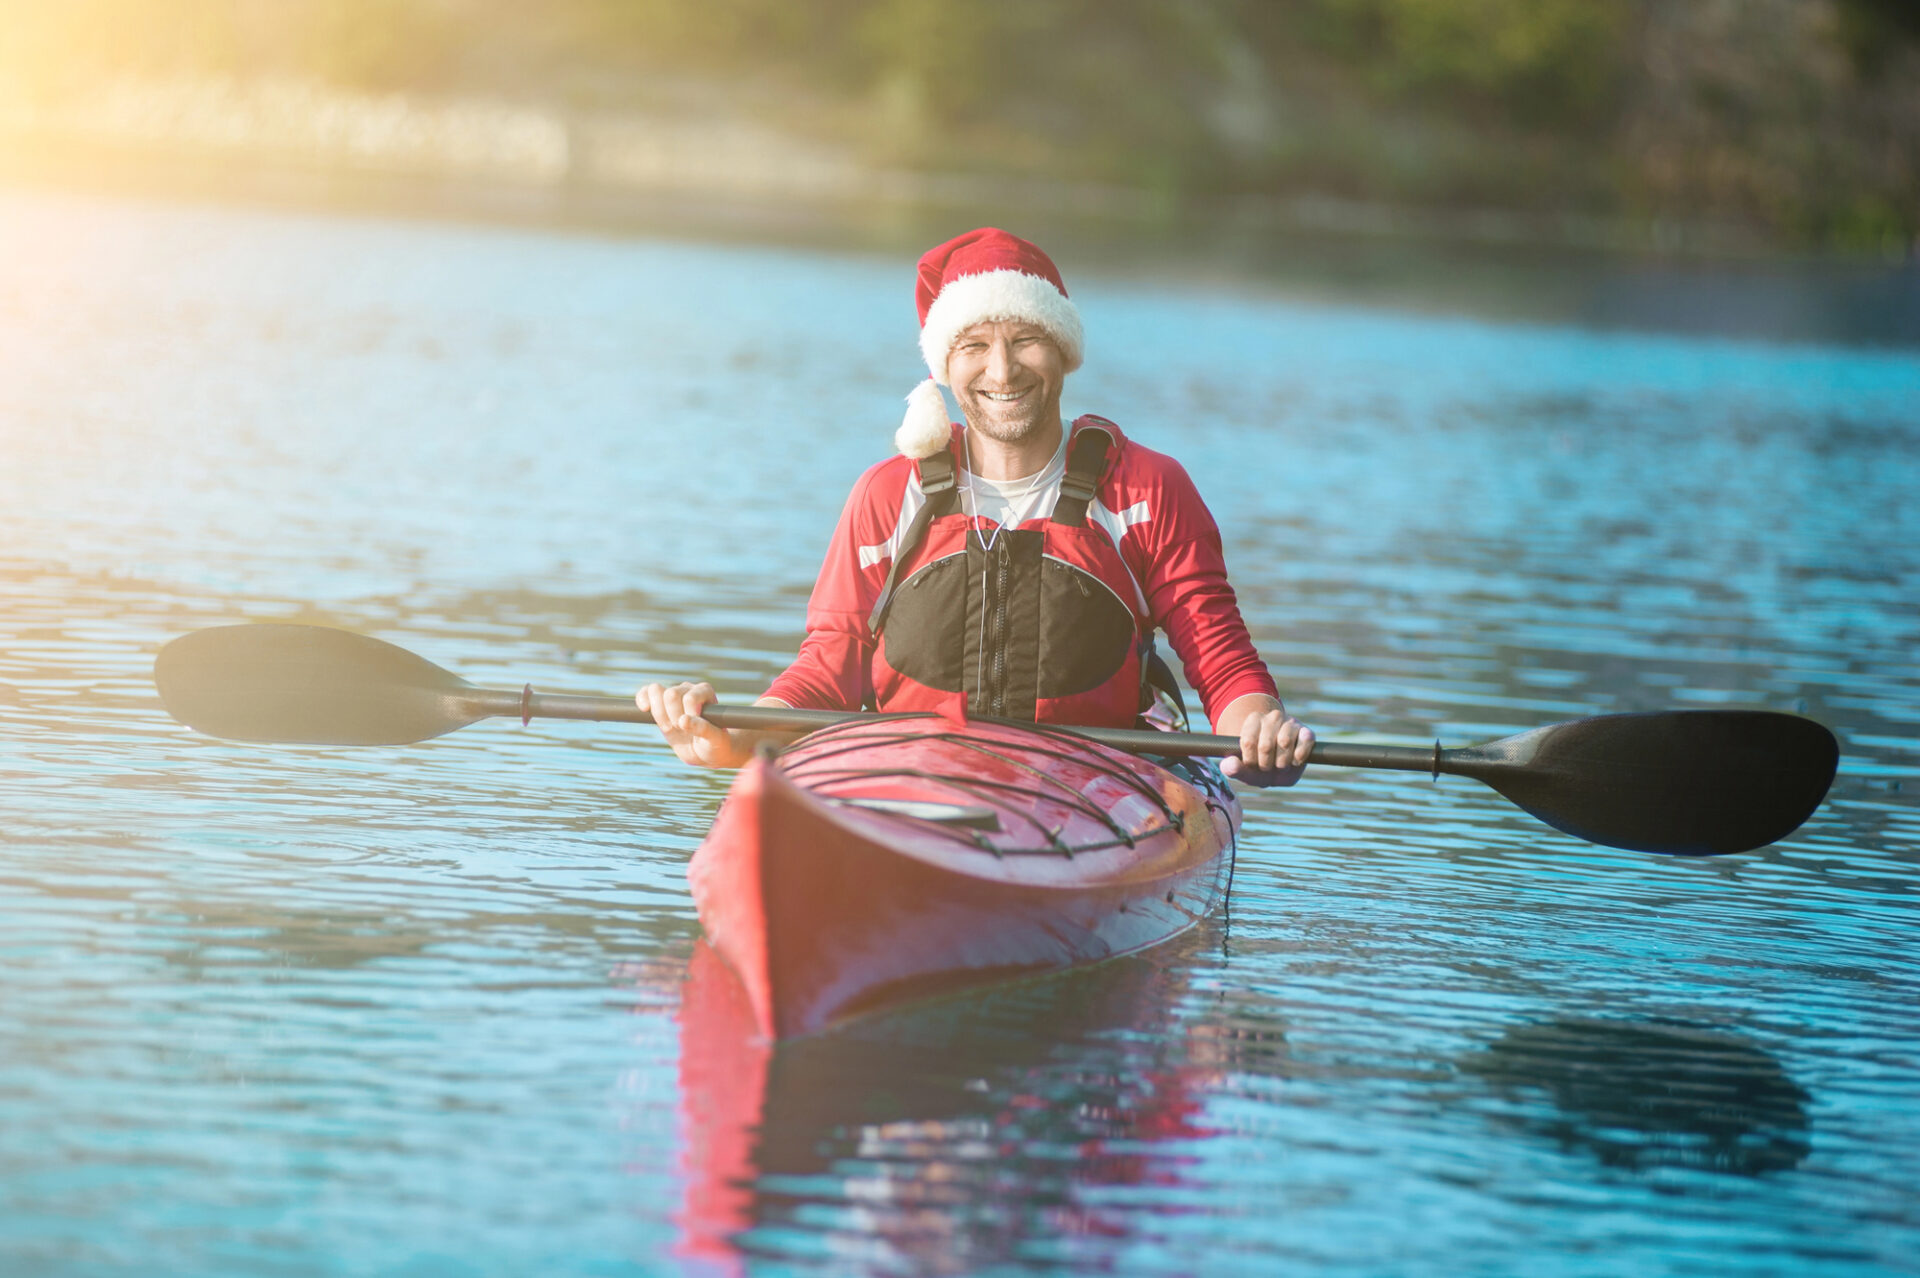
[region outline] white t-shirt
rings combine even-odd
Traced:
[[[959,482],[962,507],[967,513],[987,516],[1003,527],[1015,526],[1043,512],[1051,511],[1057,500],[1066,465],[1067,440],[1065,432],[1052,460],[1036,474],[1004,481],[985,478],[969,470],[962,472]]]

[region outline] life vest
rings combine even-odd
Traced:
[[[1088,415],[1073,422],[1060,494],[1051,516],[994,534],[980,532],[957,498],[955,446],[917,462],[919,487],[926,499],[904,532],[869,623],[876,638],[870,673],[874,701],[882,711],[939,710],[961,702],[968,714],[1095,726],[1132,726],[1147,703],[1145,671],[1151,652],[1152,623],[1141,590],[1108,532],[1086,514],[1122,438],[1113,423]]]

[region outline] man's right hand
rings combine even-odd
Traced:
[[[713,768],[738,768],[751,759],[753,739],[763,734],[728,732],[702,717],[703,709],[718,700],[716,690],[707,682],[666,685],[651,683],[638,690],[635,699],[639,708],[648,712],[677,756],[686,763]]]

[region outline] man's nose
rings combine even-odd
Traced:
[[[997,386],[1004,387],[1008,385],[1013,374],[1014,365],[1011,343],[1003,339],[994,341],[989,348],[986,369],[988,376]]]

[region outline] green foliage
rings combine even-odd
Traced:
[[[1827,242],[1884,244],[1914,233],[1920,138],[1915,136],[1920,0],[1743,0],[1709,6],[1688,0],[969,0],[342,0],[0,0],[0,89],[77,93],[102,75],[301,73],[360,88],[501,92],[623,109],[759,110],[792,128],[802,103],[809,122],[882,164],[1122,184],[1157,195],[1160,207],[1231,194],[1329,193],[1394,203],[1491,205],[1750,219]]]
[[[1530,115],[1542,114],[1559,121],[1591,117],[1615,83],[1637,4],[1630,0],[1317,0],[1327,20],[1316,29],[1337,33],[1350,58],[1368,66],[1387,89],[1440,95],[1462,93]]]
[[[1846,199],[1819,224],[1806,227],[1807,238],[1856,253],[1878,255],[1897,259],[1906,255],[1920,230],[1915,209],[1897,207],[1890,201],[1874,194],[1858,194]]]
[[[1870,78],[1883,75],[1902,50],[1920,42],[1920,3],[1915,0],[1838,0],[1838,33],[1842,44],[1859,70]]]
[[[868,82],[887,111],[894,142],[911,147],[924,142],[936,126],[955,124],[992,107],[1005,86],[1018,51],[1009,47],[1013,15],[1001,8],[977,13],[941,0],[875,0],[862,6],[851,26],[852,42],[848,60],[857,78]]]

